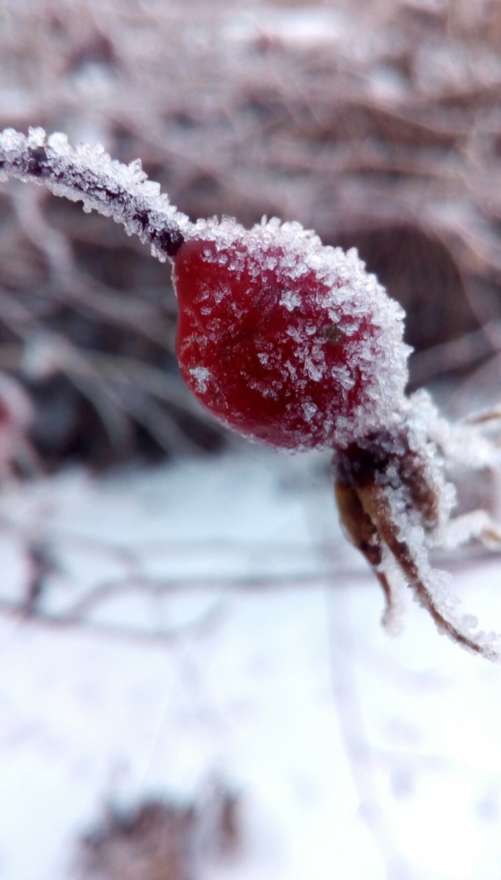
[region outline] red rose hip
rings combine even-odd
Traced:
[[[177,353],[183,377],[197,398],[220,419],[245,435],[279,447],[294,449],[328,446],[341,447],[386,422],[400,406],[407,377],[407,347],[402,343],[403,312],[371,275],[367,274],[355,251],[345,253],[337,248],[323,247],[318,237],[294,223],[264,222],[247,231],[231,220],[199,222],[193,235],[180,248],[175,257],[174,277],[179,303]]]
[[[288,450],[327,446],[333,449],[334,479],[340,519],[350,540],[366,559],[380,583],[385,597],[384,623],[394,629],[398,623],[398,592],[403,578],[440,630],[465,648],[490,659],[501,660],[501,639],[477,629],[476,619],[453,610],[442,575],[430,567],[429,550],[451,537],[456,546],[472,538],[501,544],[501,530],[485,511],[474,511],[453,522],[454,490],[447,477],[450,464],[473,466],[499,465],[499,448],[484,436],[482,424],[499,421],[499,409],[482,414],[469,425],[452,426],[441,417],[426,392],[405,397],[409,348],[403,343],[403,313],[353,252],[323,246],[318,238],[295,223],[264,222],[248,231],[232,220],[190,222],[146,176],[137,161],[126,166],[111,159],[101,148],[84,145],[73,150],[61,133],[47,137],[42,129],[30,129],[27,136],[10,128],[0,133],[0,181],[12,177],[33,181],[114,219],[149,245],[159,260],[172,259],[179,303],[178,356],[184,379],[198,398],[221,420],[248,436]],[[0,424],[0,440],[10,448],[8,424]]]

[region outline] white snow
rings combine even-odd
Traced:
[[[103,598],[88,619],[118,627],[114,636],[89,628],[57,630],[0,617],[2,672],[0,679],[0,875],[11,880],[67,880],[76,836],[99,819],[105,798],[132,803],[154,791],[190,799],[215,773],[233,785],[241,796],[243,848],[230,863],[205,860],[201,880],[302,880],[306,877],[432,878],[436,880],[496,880],[499,874],[501,789],[499,668],[469,655],[438,634],[420,609],[410,609],[402,637],[390,640],[378,624],[383,599],[359,556],[342,540],[336,522],[327,463],[315,456],[282,457],[255,450],[250,454],[183,463],[151,472],[123,474],[98,482],[77,471],[24,488],[5,491],[0,501],[2,597],[19,595],[24,574],[21,534],[50,538],[63,566],[51,576],[44,609],[58,615],[99,584],[142,575],[166,586],[156,597],[146,586]],[[501,621],[498,559],[468,564],[456,556],[454,587],[482,619]],[[177,634],[163,643],[153,640],[162,631]]]

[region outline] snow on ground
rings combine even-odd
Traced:
[[[429,619],[415,606],[409,607],[403,636],[390,640],[379,627],[382,598],[360,559],[340,538],[324,460],[316,457],[284,457],[252,450],[250,454],[177,464],[154,471],[129,473],[98,481],[79,471],[5,493],[0,503],[2,598],[15,599],[27,574],[20,535],[52,541],[60,565],[50,577],[42,610],[58,618],[100,586],[96,605],[79,605],[87,625],[62,628],[23,623],[9,616],[0,617],[0,878],[11,880],[61,880],[70,876],[76,837],[98,821],[107,802],[134,803],[149,794],[163,793],[183,801],[197,796],[212,778],[224,779],[241,797],[242,846],[232,859],[203,858],[201,880],[304,880],[308,878],[465,880],[498,878],[501,864],[500,812],[501,770],[501,669],[467,654],[437,635]],[[495,559],[459,566],[454,581],[468,608],[501,627],[500,561]]]

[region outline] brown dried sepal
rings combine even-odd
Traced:
[[[439,503],[437,491],[429,478],[424,460],[410,445],[404,431],[395,436],[386,430],[371,435],[361,443],[354,443],[337,454],[335,460],[336,482],[335,486],[340,518],[349,539],[364,556],[377,577],[385,595],[386,607],[382,620],[386,625],[394,619],[396,607],[394,586],[384,568],[384,548],[390,552],[419,602],[429,613],[439,630],[467,649],[492,659],[492,653],[472,637],[462,632],[439,609],[420,568],[417,554],[401,534],[401,524],[395,520],[389,494],[395,487],[390,478],[389,471],[396,472],[398,481],[407,490],[408,514],[418,514],[425,532],[431,532],[438,525]]]

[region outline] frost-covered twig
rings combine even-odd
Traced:
[[[6,129],[0,133],[0,179],[10,177],[45,185],[53,194],[83,203],[84,212],[96,211],[123,225],[129,235],[137,235],[143,243],[149,243],[153,255],[162,261],[175,254],[184,240],[184,235],[190,226],[190,220],[170,203],[168,197],[160,192],[159,184],[149,181],[138,160],[126,165],[110,158],[101,146],[82,146],[72,149],[65,135],[58,133],[47,136],[42,128],[31,128],[27,136],[12,129]]]

